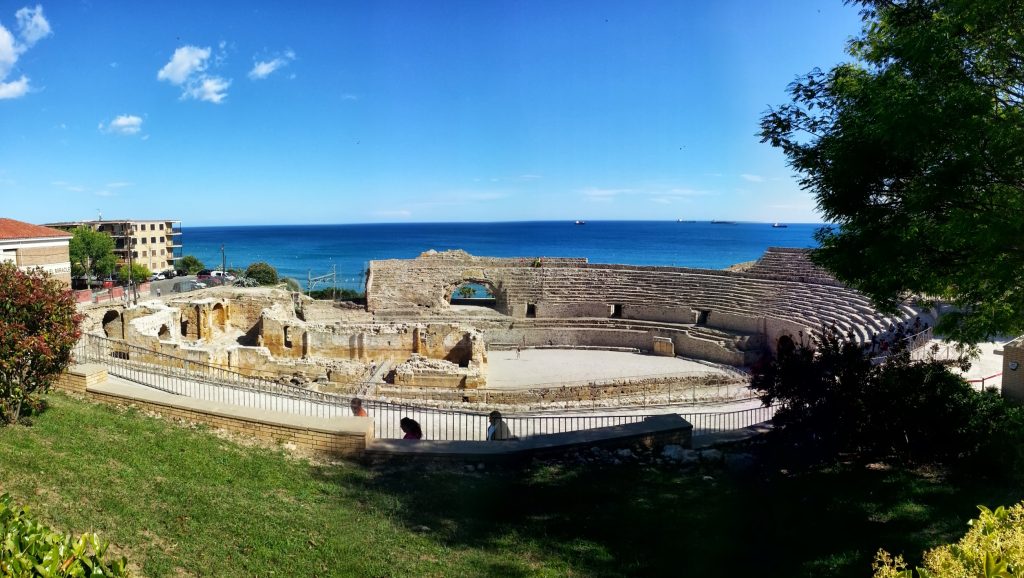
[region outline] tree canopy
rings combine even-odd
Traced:
[[[119,279],[122,282],[126,283],[132,281],[139,283],[146,281],[149,279],[152,273],[146,266],[139,263],[132,263],[130,270],[128,264],[122,265],[118,273]]]
[[[108,233],[93,230],[87,226],[79,226],[72,230],[72,238],[69,243],[69,255],[74,275],[79,276],[95,275],[100,276],[109,275],[115,270],[117,262],[113,252],[115,245],[114,241]]]
[[[245,272],[245,277],[253,279],[260,285],[274,285],[278,283],[278,271],[272,266],[265,262],[254,262],[248,266]]]
[[[938,329],[963,342],[974,342],[996,334],[1020,333],[1024,328],[1024,32],[1024,0],[862,0],[863,33],[848,44],[855,61],[808,73],[788,86],[792,102],[769,110],[761,120],[761,140],[781,149],[800,176],[800,185],[814,194],[825,220],[836,225],[818,231],[819,248],[812,257],[843,281],[865,292],[885,310],[910,294],[943,299],[956,305],[958,312],[942,317]]]
[[[184,270],[189,274],[195,274],[204,269],[205,267],[203,263],[199,259],[192,255],[185,255],[178,261],[178,268]]]

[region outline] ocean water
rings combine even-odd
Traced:
[[[538,222],[240,226],[226,227],[182,227],[183,254],[197,256],[208,268],[220,268],[222,245],[227,266],[242,268],[255,261],[265,261],[276,267],[280,275],[293,278],[306,285],[307,275],[318,276],[337,271],[339,287],[361,288],[368,262],[375,259],[412,258],[427,250],[462,249],[476,256],[511,257],[584,257],[594,263],[671,266],[718,269],[737,263],[756,259],[770,246],[807,248],[815,246],[813,234],[821,224],[791,224],[786,228],[773,228],[770,223],[715,224],[706,222],[644,221],[590,221],[581,226],[569,221]]]

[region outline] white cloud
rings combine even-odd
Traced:
[[[345,93],[341,95],[341,99],[344,100],[351,101],[355,101],[359,100],[359,96],[355,94],[349,93]]]
[[[143,120],[141,117],[130,115],[120,115],[108,124],[100,123],[99,128],[102,132],[114,133],[124,135],[134,135],[140,133]]]
[[[106,188],[112,189],[129,187],[134,185],[134,183],[128,182],[119,181],[117,182],[106,183]]]
[[[17,48],[13,35],[7,29],[0,25],[0,82],[6,77],[17,61],[20,52]]]
[[[30,91],[30,82],[28,77],[23,74],[16,80],[8,81],[7,77],[14,68],[20,56],[40,40],[52,34],[50,26],[43,14],[42,7],[38,5],[34,8],[23,7],[15,13],[21,42],[18,42],[8,29],[0,25],[0,99],[10,99],[22,97]]]
[[[44,16],[42,6],[38,5],[33,9],[24,7],[16,12],[16,16],[20,35],[26,47],[30,47],[40,40],[48,36],[52,33],[50,25]]]
[[[248,77],[252,80],[261,80],[266,78],[275,71],[288,65],[291,61],[295,59],[295,53],[291,50],[287,50],[282,57],[276,57],[268,61],[257,61],[249,72]]]
[[[177,48],[169,62],[158,72],[157,78],[182,87],[182,99],[190,98],[215,103],[221,103],[227,96],[226,91],[232,82],[219,76],[204,74],[208,67],[211,53],[211,47],[198,47],[189,45]],[[223,57],[218,55],[217,62],[223,61]],[[222,51],[226,43],[222,42],[220,47]]]
[[[165,80],[175,85],[182,85],[192,76],[205,70],[211,51],[209,47],[201,48],[189,45],[180,47],[176,49],[170,61],[159,71],[157,76],[158,80]]]
[[[740,177],[749,182],[761,183],[767,180],[765,177],[759,175],[749,174],[741,174]]]
[[[216,76],[208,76],[200,79],[196,82],[188,86],[183,94],[183,98],[187,97],[219,104],[227,97],[226,91],[229,87],[232,81]]]
[[[23,75],[19,80],[7,83],[5,82],[0,82],[0,99],[8,99],[19,98],[28,92],[29,88],[29,81],[27,77]]]

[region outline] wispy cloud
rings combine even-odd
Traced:
[[[741,174],[740,177],[749,182],[761,183],[766,182],[767,179],[764,176],[751,174]]]
[[[714,192],[683,187],[658,187],[636,188],[600,188],[592,187],[581,190],[581,194],[590,202],[612,202],[617,198],[622,196],[641,197],[647,197],[652,202],[663,204],[669,204],[674,202],[687,201],[692,197],[712,195]]]
[[[98,129],[102,132],[124,135],[133,135],[137,134],[141,131],[143,120],[141,117],[133,115],[120,115],[110,122],[105,124],[101,122]]]
[[[269,60],[256,61],[252,69],[249,71],[248,76],[251,80],[261,80],[266,78],[277,70],[286,66],[295,59],[295,55],[294,51],[288,50],[282,55]]]
[[[134,183],[130,182],[117,181],[115,182],[107,183],[105,188],[115,189],[124,188],[134,186]]]
[[[199,47],[187,45],[176,49],[170,60],[157,74],[158,80],[165,81],[182,88],[181,99],[194,99],[220,104],[227,96],[227,90],[231,84],[231,80],[207,73],[212,51],[210,47]],[[216,56],[215,62],[223,62],[226,43],[222,42],[220,46],[221,52]]]
[[[18,35],[17,39],[8,29],[0,25],[0,99],[12,99],[22,97],[30,91],[30,79],[23,73],[19,78],[8,81],[8,77],[21,56],[40,40],[52,34],[51,28],[43,13],[42,7],[38,4],[35,8],[23,7],[15,13],[17,23]]]
[[[340,96],[342,100],[351,101],[357,101],[361,98],[356,94],[350,93],[344,93]]]
[[[408,210],[381,210],[379,211],[375,211],[371,213],[374,217],[393,218],[407,218],[411,216],[412,212]]]

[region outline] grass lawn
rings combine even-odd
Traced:
[[[467,471],[461,467],[394,466],[373,468],[351,463],[317,464],[258,447],[246,447],[203,430],[193,430],[142,415],[51,394],[51,408],[31,425],[0,428],[0,492],[8,492],[53,528],[71,532],[98,531],[145,576],[701,576],[734,575],[779,576],[868,576],[873,553],[880,547],[916,558],[924,548],[962,536],[977,504],[1011,504],[1024,498],[1020,484],[952,478],[931,472],[837,467],[788,476],[766,468],[735,475],[715,466],[687,470],[633,465],[606,467],[544,463],[522,470]]]

